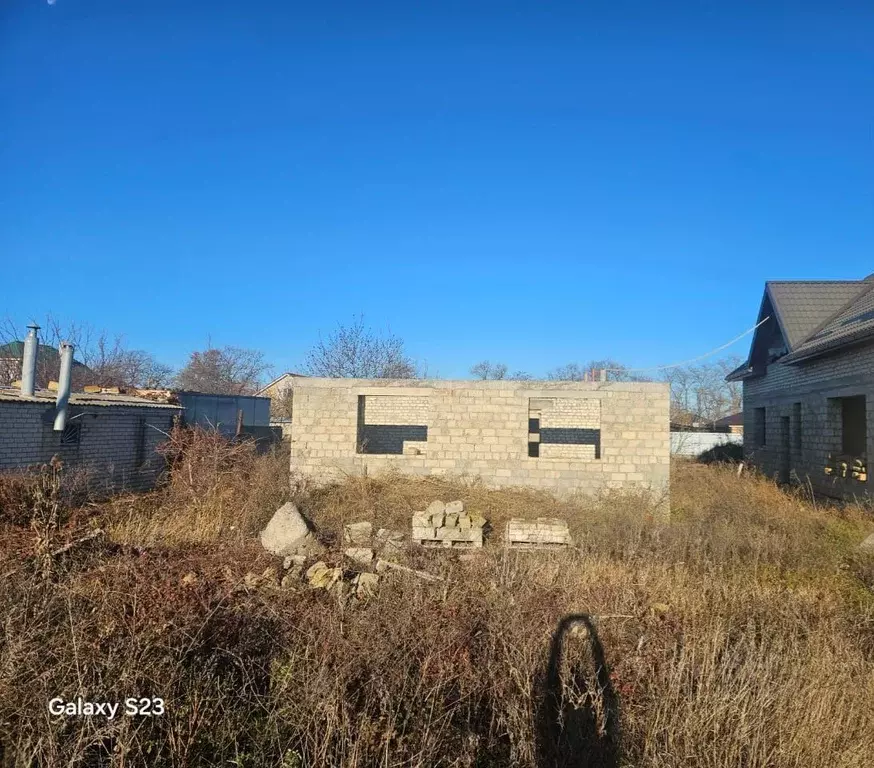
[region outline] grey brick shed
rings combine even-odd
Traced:
[[[155,450],[172,428],[174,416],[182,411],[181,406],[125,395],[72,393],[69,402],[67,428],[61,433],[53,431],[56,394],[49,391],[38,391],[31,397],[23,396],[18,389],[0,388],[0,472],[12,471],[47,462],[57,454],[68,467],[86,471],[93,488],[105,490],[145,490],[153,486],[165,463]]]

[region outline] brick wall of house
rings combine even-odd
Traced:
[[[464,474],[481,476],[490,486],[530,486],[562,492],[594,492],[604,489],[645,489],[666,500],[669,481],[669,393],[667,384],[510,381],[409,381],[300,378],[294,384],[294,419],[291,444],[292,469],[325,482],[341,479],[348,474],[371,474],[392,468],[418,475]],[[377,421],[397,427],[427,426],[427,439],[408,441],[422,444],[420,452],[408,451],[407,441],[394,441],[392,454],[359,453],[361,432]],[[563,429],[576,440],[598,436],[598,459],[591,443],[556,442],[539,457],[529,457],[529,421],[533,400],[550,401],[549,408],[538,402],[542,432],[555,428],[558,439]]]
[[[804,483],[823,493],[844,498],[871,495],[874,489],[871,478],[864,482],[825,475],[829,455],[841,453],[842,430],[840,397],[866,396],[867,458],[874,456],[874,345],[851,349],[796,366],[771,363],[764,377],[744,381],[744,455],[769,476],[788,481],[787,470]]]
[[[77,417],[67,422],[79,428],[78,443],[62,446],[60,433],[53,431],[54,404],[0,401],[0,471],[12,470],[48,462],[55,455],[59,456],[68,468],[86,471],[95,491],[126,489],[144,490],[153,486],[165,464],[155,449],[166,437],[171,428],[176,409],[128,406],[105,406],[71,407],[69,415]]]

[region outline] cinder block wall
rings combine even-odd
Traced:
[[[79,442],[74,445],[60,445],[60,434],[52,430],[55,411],[53,404],[24,402],[0,402],[0,472],[46,463],[56,454],[70,471],[81,470],[87,472],[92,487],[99,492],[124,489],[144,490],[152,487],[165,464],[156,451],[157,445],[165,440],[172,426],[172,419],[177,410],[148,407],[112,406],[71,407],[70,413],[78,418],[68,423],[80,425]]]
[[[801,482],[810,484],[821,493],[849,499],[874,494],[871,472],[871,460],[874,455],[874,345],[854,349],[799,365],[792,366],[775,363],[769,365],[765,376],[745,381],[743,385],[744,407],[744,456],[766,474],[783,480],[787,464],[784,454],[787,441],[789,449],[788,469],[794,470]],[[853,479],[841,479],[827,476],[824,471],[829,454],[841,453],[841,413],[837,397],[866,396],[868,480],[863,483]],[[756,412],[758,408],[765,408],[765,445],[756,426]],[[788,438],[784,433],[788,425]]]
[[[392,468],[418,475],[460,474],[481,476],[490,486],[531,486],[561,492],[594,492],[604,489],[648,490],[667,501],[670,453],[668,384],[655,383],[592,383],[525,381],[491,381],[371,380],[302,378],[294,382],[294,416],[291,445],[292,469],[323,482],[338,480],[349,474],[373,474]],[[377,427],[407,429],[424,426],[427,439],[402,440],[399,447],[395,431],[391,454],[361,453],[360,436]],[[539,457],[529,457],[529,418],[539,418],[541,440]],[[411,438],[421,438],[420,432],[410,431]],[[421,447],[418,453],[406,449]]]

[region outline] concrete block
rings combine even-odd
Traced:
[[[439,500],[435,500],[430,503],[427,508],[427,512],[432,515],[441,515],[445,513],[446,504]]]
[[[354,546],[366,546],[370,544],[372,533],[372,524],[369,520],[353,523],[344,526],[344,543]]]

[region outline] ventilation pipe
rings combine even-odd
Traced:
[[[39,342],[38,333],[40,327],[35,324],[28,325],[28,331],[24,343],[22,363],[21,382],[21,394],[25,396],[34,396],[35,385],[37,358]]]
[[[62,341],[59,346],[60,362],[60,369],[56,407],[56,415],[53,428],[56,432],[64,430],[67,420],[67,407],[71,389],[71,378],[74,346]]]

